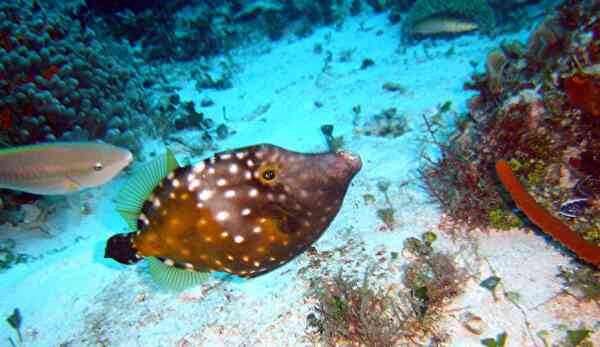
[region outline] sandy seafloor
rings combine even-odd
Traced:
[[[232,89],[197,93],[193,82],[185,79],[190,63],[173,69],[170,77],[180,89],[182,101],[212,98],[216,105],[202,111],[222,122],[222,107],[226,107],[226,123],[237,132],[219,144],[219,150],[266,142],[301,151],[321,151],[327,149],[319,126],[328,123],[335,125],[334,135],[344,135],[346,148],[361,155],[365,165],[352,184],[337,218],[314,247],[320,252],[332,251],[318,268],[309,267],[310,257],[305,253],[275,271],[252,280],[224,280],[215,275],[207,284],[177,294],[159,290],[150,280],[143,265],[126,267],[102,258],[105,239],[126,228],[114,209],[114,198],[124,181],[123,176],[103,187],[83,193],[81,199],[91,204],[92,214],[83,216],[64,204],[48,221],[49,236],[37,230],[23,231],[3,225],[0,237],[17,239],[17,251],[39,256],[39,260],[16,266],[0,275],[0,314],[7,316],[18,306],[23,316],[23,346],[296,346],[309,346],[315,343],[307,336],[307,318],[315,299],[306,296],[310,278],[334,274],[341,268],[347,273],[360,275],[374,262],[377,275],[374,285],[398,287],[405,258],[391,260],[391,251],[401,251],[404,239],[436,229],[443,217],[435,205],[428,203],[426,195],[413,183],[420,163],[417,138],[424,136],[421,114],[433,114],[440,103],[451,100],[453,112],[464,112],[469,94],[462,90],[472,71],[469,61],[478,61],[481,70],[485,55],[503,39],[525,41],[529,30],[493,39],[474,34],[447,41],[439,40],[429,49],[421,43],[401,51],[399,26],[389,24],[386,15],[350,17],[340,29],[320,28],[307,38],[286,37],[274,43],[262,42],[240,50],[230,56],[239,66]],[[573,262],[571,257],[539,235],[522,229],[508,232],[485,231],[471,232],[471,241],[452,241],[440,231],[434,248],[452,253],[475,274],[466,285],[466,293],[450,305],[445,326],[452,337],[450,346],[481,346],[480,339],[507,331],[509,347],[545,346],[536,335],[541,330],[551,331],[550,340],[556,343],[565,336],[565,329],[596,328],[592,341],[600,342],[600,307],[581,303],[562,293],[557,267]],[[352,106],[361,105],[361,122],[392,106],[409,117],[410,132],[394,139],[353,135]],[[376,185],[381,178],[393,182],[390,191],[398,225],[386,231],[376,214],[377,206],[383,207],[383,198]],[[512,304],[500,291],[497,300],[478,283],[492,274],[492,269],[503,279],[504,291],[518,293],[518,300]],[[464,329],[460,318],[467,311],[480,316],[487,326],[479,337]],[[382,87],[383,82],[397,82],[406,88],[406,93],[385,92]],[[7,337],[16,337],[7,324],[0,331],[0,345],[8,346]],[[145,151],[164,151],[163,144],[148,138]],[[334,54],[329,70],[322,72],[326,50]],[[376,65],[364,70],[359,69],[363,58],[373,59]],[[353,49],[352,60],[340,62],[340,52]],[[189,155],[181,145],[172,147],[181,160]],[[364,203],[365,192],[376,196],[375,206]],[[313,47],[316,42],[323,44],[323,54],[314,54]],[[196,134],[191,132],[184,135],[192,140]],[[455,54],[445,54],[452,45]],[[473,254],[473,245],[477,245],[478,255]]]

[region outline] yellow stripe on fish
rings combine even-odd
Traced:
[[[221,153],[194,165],[175,168],[160,180],[159,175],[150,175],[144,180],[155,185],[152,190],[140,189],[149,192],[137,203],[131,198],[120,211],[128,219],[136,215],[136,232],[116,235],[108,241],[105,256],[126,264],[133,263],[144,257],[158,257],[165,265],[202,273],[216,271],[229,273],[244,277],[253,277],[267,272],[289,261],[302,252],[319,238],[337,214],[349,184],[362,165],[360,158],[344,152],[334,153],[306,154],[290,151],[273,145],[263,144]]]
[[[22,191],[35,194],[48,195],[72,193],[87,188],[96,187],[109,181],[132,161],[132,155],[130,151],[106,143],[96,142],[57,142],[53,143],[39,144],[17,147],[0,150],[0,188]]]

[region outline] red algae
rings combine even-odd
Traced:
[[[600,117],[600,76],[579,72],[565,79],[563,85],[569,101],[571,105],[578,108],[594,117]]]

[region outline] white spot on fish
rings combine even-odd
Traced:
[[[250,197],[254,197],[258,196],[258,190],[254,188],[252,188],[251,190],[250,188],[249,195]]]
[[[180,181],[177,179],[173,179],[171,182],[171,183],[174,188],[178,188],[180,185]]]
[[[139,220],[145,225],[149,225],[150,222],[149,221],[146,215],[142,213],[139,217]]]
[[[236,174],[238,171],[238,166],[235,164],[231,164],[229,167],[229,172],[232,174]]]
[[[229,236],[229,233],[224,231],[225,232],[223,232],[219,235],[223,238],[225,238]]]
[[[216,214],[216,219],[220,221],[224,221],[229,217],[229,213],[226,211],[221,211]]]
[[[244,262],[249,262],[250,260],[251,259],[247,256],[243,256],[242,259]]]
[[[212,197],[213,193],[213,192],[207,189],[204,189],[198,196],[199,199],[203,201],[207,201],[208,200]]]
[[[250,214],[251,212],[252,211],[248,208],[244,208],[241,212],[241,213],[242,216],[246,216]]]
[[[174,172],[170,172],[167,176],[168,181],[169,180],[172,180],[174,177]]]
[[[208,173],[211,175],[215,174],[216,171],[214,167],[209,167],[208,169]]]
[[[284,201],[286,200],[286,195],[282,194],[281,193],[278,197],[279,201],[283,202]]]
[[[217,180],[217,186],[223,186],[227,185],[227,180],[223,178],[221,178]]]
[[[256,268],[260,267],[261,264],[259,263],[261,262],[255,261],[253,263],[255,267],[258,267]]]
[[[255,165],[254,161],[250,159],[249,158],[246,162],[247,166],[251,168],[252,167]]]
[[[155,208],[159,208],[161,206],[161,202],[159,198],[155,197],[152,201],[152,203],[154,207]]]
[[[200,209],[203,208],[204,208],[204,204],[200,202],[199,201],[196,205],[196,207]]]
[[[205,169],[205,165],[204,162],[198,162],[200,163],[195,164],[193,168],[193,172],[197,174],[201,172]]]
[[[244,237],[240,235],[236,235],[234,238],[234,242],[240,244],[238,243],[242,243],[244,241]]]
[[[224,196],[227,198],[231,198],[235,197],[236,193],[234,190],[229,190],[225,192]]]
[[[192,181],[191,181],[188,186],[188,190],[193,191],[197,189],[200,185],[200,181],[196,179]]]
[[[253,232],[256,233],[261,233],[262,231],[261,227],[257,226],[256,225],[253,229]]]
[[[168,266],[174,266],[175,264],[175,262],[171,259],[168,258],[164,259],[163,263]]]
[[[235,154],[238,159],[243,159],[246,155],[246,153],[244,152],[238,152]]]
[[[231,255],[227,255],[227,259],[231,261],[233,261],[236,259]]]
[[[250,180],[252,177],[252,173],[249,171],[245,171],[244,176],[246,180]]]
[[[220,157],[220,159],[225,160],[227,160],[231,158],[231,154],[229,153],[224,153],[226,154],[221,154]]]

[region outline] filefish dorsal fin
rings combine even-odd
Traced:
[[[163,179],[171,172],[180,166],[179,165],[173,153],[168,148],[165,154],[149,162],[137,171],[133,175],[127,182],[117,197],[116,208],[129,227],[131,231],[137,230],[137,221],[142,209],[144,202],[158,184]]]

